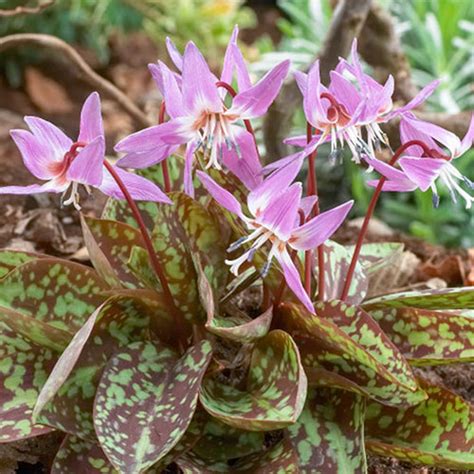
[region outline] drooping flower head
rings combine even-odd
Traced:
[[[429,149],[429,154],[416,144],[408,147],[404,154],[398,161],[400,169],[395,168],[375,159],[367,159],[368,163],[388,179],[382,189],[388,191],[411,191],[418,188],[422,191],[432,190],[434,206],[438,206],[439,198],[436,182],[438,178],[449,190],[452,200],[456,203],[458,193],[465,200],[467,209],[471,207],[474,197],[463,188],[462,184],[469,188],[474,190],[474,183],[467,177],[462,175],[454,165],[453,160],[459,157],[472,147],[474,136],[474,116],[472,117],[468,131],[462,141],[454,134],[436,125],[418,119],[412,114],[408,114],[401,119],[400,130],[402,144],[415,140],[425,143]],[[369,181],[368,185],[376,186],[376,181]]]
[[[79,136],[76,141],[72,140],[53,124],[41,118],[28,116],[24,118],[31,131],[18,129],[10,132],[21,153],[25,165],[36,178],[47,181],[43,184],[35,184],[27,186],[8,186],[0,188],[0,194],[29,194],[46,192],[63,193],[63,205],[72,204],[79,209],[79,197],[78,186],[83,185],[89,192],[91,187],[96,187],[106,194],[120,199],[124,196],[110,174],[104,167],[105,151],[105,141],[101,113],[100,98],[98,92],[93,92],[86,100],[81,111]],[[153,183],[141,177],[116,168],[118,173],[135,199],[170,202],[166,195]]]
[[[266,265],[262,272],[264,277],[273,258],[277,259],[283,270],[287,284],[309,311],[314,313],[313,305],[301,282],[299,273],[290,255],[289,250],[307,250],[316,248],[329,238],[341,224],[352,207],[352,200],[329,211],[324,212],[304,223],[300,223],[300,214],[307,216],[315,202],[315,197],[302,198],[302,183],[292,183],[302,165],[303,155],[299,155],[286,166],[272,174],[248,194],[247,203],[250,217],[245,215],[240,204],[233,195],[221,187],[206,174],[198,171],[199,178],[210,194],[222,207],[235,214],[243,221],[249,232],[247,236],[240,239],[231,245],[228,250],[234,251],[245,245],[250,245],[236,260],[225,261],[231,266],[231,271],[236,275],[243,263],[251,260],[256,251],[267,243],[271,244]]]
[[[138,160],[139,155],[148,152],[157,154],[156,148],[165,146],[174,147],[186,144],[185,165],[185,191],[192,196],[192,168],[195,154],[201,150],[203,154],[206,168],[213,167],[219,169],[230,162],[242,162],[242,167],[259,170],[260,166],[253,136],[240,124],[244,120],[262,116],[276,97],[289,70],[289,61],[284,61],[275,67],[256,84],[252,86],[241,54],[236,44],[236,29],[225,56],[221,81],[227,83],[231,82],[235,70],[239,87],[239,93],[233,98],[231,106],[227,107],[223,99],[224,90],[218,86],[219,81],[209,68],[204,58],[193,42],[187,44],[183,57],[174,48],[170,47],[174,61],[178,68],[182,67],[182,75],[178,76],[163,64],[159,63],[158,69],[154,68],[156,78],[162,90],[170,121],[135,133],[124,139],[115,147],[118,152],[134,153],[133,158],[127,157],[118,164],[122,166],[135,167],[149,166],[154,161],[146,160]]]
[[[411,101],[401,108],[394,110],[392,98],[394,87],[393,77],[389,76],[385,84],[380,84],[362,70],[357,50],[357,40],[353,41],[351,53],[351,63],[341,58],[335,70],[330,72],[330,82],[327,88],[321,82],[319,60],[314,63],[308,74],[296,72],[295,77],[303,97],[304,110],[308,122],[318,133],[309,145],[312,150],[327,140],[331,142],[331,157],[337,158],[345,142],[352,151],[353,159],[359,163],[361,153],[373,155],[375,149],[380,142],[386,143],[386,139],[380,128],[379,124],[387,121],[420,105],[437,87],[438,81],[433,82],[427,86]],[[306,136],[289,138],[286,143],[306,147]],[[362,135],[364,129],[367,136]]]

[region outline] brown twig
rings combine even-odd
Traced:
[[[322,81],[326,83],[331,69],[335,67],[340,56],[346,56],[350,50],[352,40],[359,35],[371,7],[371,0],[340,0],[336,6],[329,31],[320,55],[320,68]],[[274,161],[288,154],[288,147],[281,142],[287,137],[291,129],[294,113],[301,104],[302,98],[295,81],[293,80],[283,87],[282,91],[269,110],[263,124],[264,141],[267,153],[267,161]]]
[[[17,6],[16,8],[7,10],[0,10],[0,17],[9,17],[16,16],[33,14],[37,14],[41,12],[45,9],[51,6],[55,3],[55,0],[48,0],[44,2],[39,2],[36,6],[32,7],[22,6]]]
[[[25,33],[27,34],[15,34],[6,36],[0,39],[0,52],[12,48],[24,46],[34,46],[54,50],[67,59],[77,67],[80,76],[95,89],[103,92],[118,103],[139,125],[146,127],[152,125],[145,114],[119,89],[109,81],[97,74],[84,60],[74,48],[62,40],[54,36],[42,34]]]

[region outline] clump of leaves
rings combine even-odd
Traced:
[[[264,179],[249,118],[263,115],[280,88],[289,66],[288,61],[278,65],[256,85],[252,85],[238,48],[236,29],[227,50],[224,72],[218,82],[193,43],[188,43],[184,57],[169,43],[171,54],[182,76],[160,63],[152,71],[165,96],[170,121],[131,135],[117,146],[128,154],[113,166],[104,159],[104,138],[98,94],[91,94],[83,107],[79,137],[75,143],[51,123],[32,117],[25,118],[32,131],[11,131],[29,169],[46,184],[0,188],[0,193],[62,192],[80,209],[78,186],[94,187],[111,196],[100,220],[82,215],[83,236],[94,268],[51,257],[10,250],[0,251],[0,442],[7,443],[58,431],[65,435],[53,462],[52,473],[159,473],[172,465],[184,473],[367,472],[366,452],[429,465],[460,469],[474,469],[473,407],[456,394],[417,375],[413,368],[474,361],[474,288],[461,288],[372,295],[372,284],[403,250],[395,243],[363,244],[364,229],[354,247],[342,246],[328,239],[348,214],[351,202],[320,213],[315,174],[308,175],[308,195],[302,198],[303,184],[293,183],[306,157],[314,170],[314,151],[329,134],[335,147],[342,138],[356,155],[364,144],[365,161],[381,173],[362,229],[366,228],[384,184],[399,190],[432,188],[435,198],[437,178],[454,188],[470,204],[472,197],[459,186],[451,160],[471,146],[469,133],[462,142],[410,115],[401,123],[418,127],[395,153],[390,165],[379,161],[369,153],[379,138],[378,121],[389,120],[379,90],[391,91],[363,75],[353,49],[354,67],[342,59],[339,67],[354,70],[367,95],[348,95],[361,103],[352,109],[343,103],[351,84],[340,75],[328,90],[320,89],[318,63],[307,76],[299,76],[309,122],[304,151],[286,158]],[[185,162],[174,154],[182,143],[188,144]],[[145,170],[136,175],[120,168],[134,163]],[[239,94],[227,82],[238,69]],[[234,98],[231,106],[224,105],[222,87]],[[424,154],[402,156],[404,151],[417,146]],[[368,143],[361,142],[361,127],[368,128]],[[452,148],[450,157],[433,140]],[[392,167],[399,156],[404,171]],[[314,137],[312,127],[323,128]]]

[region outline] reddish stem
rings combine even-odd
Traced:
[[[317,152],[316,150],[308,156],[308,173],[307,190],[308,196],[313,195],[318,195],[316,171],[315,168],[315,161]],[[323,301],[324,297],[325,287],[324,289],[325,282],[324,278],[325,274],[324,257],[324,250],[322,244],[317,248],[318,262],[318,299]],[[305,290],[311,298],[312,257],[312,250],[305,251]],[[307,144],[311,141],[313,130],[311,124],[307,123]],[[320,212],[319,199],[315,204],[313,213],[308,217],[319,215]]]
[[[376,205],[381,194],[383,186],[387,179],[385,176],[381,176],[370,202],[358,237],[346,278],[341,297],[343,301],[347,299],[355,269],[368,228],[370,220],[373,215]],[[430,153],[430,149],[424,142],[417,140],[412,140],[400,146],[395,152],[388,164],[392,166],[394,165],[405,150],[412,146],[420,146],[429,157]]]
[[[166,302],[169,306],[172,313],[177,317],[181,318],[182,316],[175,303],[172,295],[164,272],[154,250],[153,245],[142,217],[137,205],[131,196],[127,188],[113,166],[105,160],[104,165],[115,181],[123,194],[130,208],[139,227],[142,236],[153,268],[161,284]]]
[[[162,162],[161,164],[164,182],[165,193],[166,192],[167,193],[171,192],[171,184],[168,167],[167,158],[165,158]],[[161,103],[159,113],[158,123],[161,124],[165,122],[166,106],[164,99]]]

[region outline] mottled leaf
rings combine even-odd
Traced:
[[[474,411],[473,406],[454,393],[423,380],[419,381],[428,395],[428,399],[413,407],[402,409],[383,406],[374,402],[368,404],[365,424],[366,428],[366,447],[373,453],[384,456],[395,457],[406,461],[435,466],[439,468],[443,467],[455,469],[474,469]]]
[[[153,308],[136,299],[120,296],[116,296],[109,299],[94,312],[83,326],[76,334],[57,362],[38,398],[35,408],[35,417],[40,422],[85,439],[91,439],[93,435],[92,411],[95,392],[105,365],[114,352],[132,342],[147,339],[149,320],[155,313]]]
[[[223,338],[242,343],[250,343],[265,336],[269,331],[273,315],[273,307],[269,307],[264,313],[254,319],[247,318],[249,320],[243,322],[238,318],[230,316],[224,317],[215,317],[208,321],[205,328],[210,332]]]
[[[107,220],[123,222],[134,228],[138,229],[137,223],[133,215],[130,210],[128,203],[124,200],[117,200],[109,197],[103,211],[101,218]],[[139,209],[145,224],[150,232],[153,228],[155,220],[159,212],[157,203],[154,202],[138,201],[136,203]]]
[[[378,272],[382,269],[396,260],[402,254],[404,247],[404,243],[394,242],[384,242],[380,243],[371,243],[363,244],[360,253],[359,260],[367,275],[371,276]],[[346,249],[352,254],[354,250],[355,246],[346,246]]]
[[[444,311],[437,311],[406,307],[396,308],[389,308],[371,311],[372,317],[377,321],[384,332],[395,344],[412,365],[439,365],[474,361],[474,319],[462,315]]]
[[[0,281],[0,306],[7,307],[66,331],[77,331],[91,314],[105,299],[100,293],[108,288],[105,282],[91,268],[64,260],[53,258],[44,258],[28,262],[16,268]]]
[[[414,291],[390,294],[373,298],[363,303],[363,306],[366,311],[371,311],[377,309],[382,309],[388,307],[414,307],[426,309],[436,309],[440,310],[447,309],[474,309],[474,287],[461,287],[459,288],[452,288],[436,290],[430,290]]]
[[[323,246],[324,253],[325,279],[325,290],[324,299],[328,301],[337,299],[341,296],[347,274],[352,257],[353,252],[349,250],[345,247],[332,241],[327,241]],[[367,293],[368,285],[368,278],[361,264],[357,263],[352,280],[347,299],[345,300],[350,304],[358,304],[363,301]],[[313,272],[317,282],[318,276],[318,267],[317,252],[313,252]]]
[[[384,364],[330,320],[311,314],[300,305],[290,304],[282,304],[274,314],[274,325],[293,335],[301,354],[303,364],[306,370],[322,367],[329,371],[334,372],[348,379],[359,386],[372,397],[385,403],[396,405],[412,404],[424,399],[425,395],[421,389],[413,391],[404,385],[400,384],[397,378]]]
[[[4,277],[8,273],[15,268],[29,261],[35,260],[39,258],[45,258],[46,256],[41,254],[37,254],[33,253],[10,249],[2,249],[0,252],[0,278]]]
[[[247,431],[235,428],[218,421],[210,416],[203,429],[203,433],[202,437],[193,449],[196,454],[203,459],[215,461],[226,461],[261,451],[264,445],[264,432]]]
[[[22,334],[17,332],[4,321],[0,321],[0,443],[10,442],[27,438],[50,432],[51,428],[38,425],[34,426],[32,419],[32,411],[39,393],[45,382],[57,359],[56,353],[33,342]],[[9,315],[14,319],[15,315],[12,311]]]
[[[141,472],[156,463],[176,445],[188,427],[196,408],[201,381],[211,357],[211,345],[205,340],[188,350],[180,359],[174,351],[150,342],[137,342],[118,352],[112,357],[105,368],[98,387],[94,404],[94,421],[95,429],[101,445],[111,462],[120,472],[132,474]]]
[[[69,473],[92,474],[118,474],[118,471],[114,469],[97,442],[84,440],[72,435],[67,435],[64,439],[54,459],[50,474],[65,474]]]
[[[324,472],[324,474],[353,473],[366,473],[366,462],[364,444],[364,421],[365,399],[359,395],[341,390],[320,388],[309,390],[304,409],[297,422],[288,428],[291,440],[298,455],[300,472]]]
[[[222,383],[211,377],[205,378],[200,396],[200,400],[205,410],[210,414],[223,422],[235,427],[254,431],[279,429],[295,422],[302,410],[306,394],[307,380],[301,365],[300,358],[297,347],[291,337],[283,331],[277,330],[271,332],[255,344],[251,357],[246,390],[240,390],[228,384]]]
[[[131,250],[130,256],[127,262],[127,266],[130,271],[140,283],[141,286],[150,289],[161,289],[161,285],[157,276],[150,262],[150,258],[148,252],[143,247],[135,246]]]
[[[126,224],[117,221],[103,220],[81,215],[81,220],[84,238],[90,258],[95,268],[101,277],[112,287],[119,287],[138,288],[142,286],[140,282],[132,273],[127,265],[133,246],[144,247],[143,238],[138,230]]]

